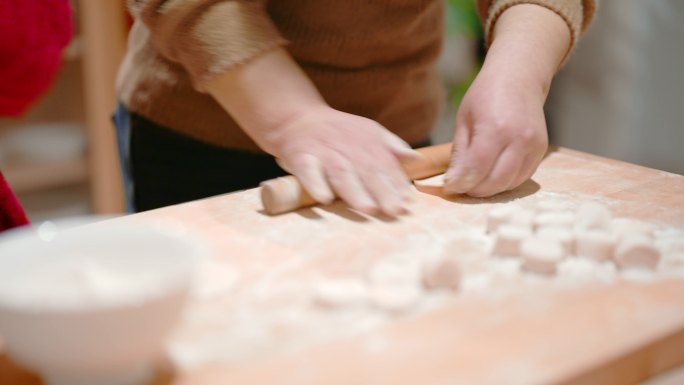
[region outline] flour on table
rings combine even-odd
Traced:
[[[317,304],[328,307],[355,306],[363,306],[367,304],[369,299],[369,291],[365,282],[359,279],[351,278],[345,278],[347,279],[326,280],[321,281],[315,284],[314,289],[314,298]]]
[[[371,295],[373,303],[379,308],[385,310],[396,313],[401,313],[411,310],[420,300],[422,295],[422,291],[418,285],[378,285],[373,288]]]
[[[193,297],[204,300],[216,297],[220,297],[229,293],[234,289],[239,279],[239,273],[234,267],[227,263],[222,263],[210,258],[206,258],[201,260],[199,268],[200,275],[206,279],[196,281],[192,291]]]
[[[366,253],[365,245],[344,234],[359,232],[359,223],[330,210],[311,209],[317,218],[305,223],[295,214],[263,218],[263,222],[240,231],[255,236],[245,241],[249,247],[267,247],[273,243],[298,255],[280,264],[263,266],[267,273],[254,282],[239,279],[231,268],[215,270],[211,280],[218,280],[223,274],[228,277],[222,285],[206,284],[186,315],[189,329],[174,337],[169,354],[179,366],[187,368],[210,362],[237,364],[253,357],[269,354],[286,354],[314,344],[361,334],[369,335],[369,350],[383,352],[389,342],[373,342],[373,331],[397,318],[416,317],[457,300],[461,296],[475,296],[483,300],[503,298],[527,289],[564,290],[589,285],[608,285],[623,281],[647,282],[667,278],[684,279],[684,231],[661,224],[621,217],[610,208],[610,200],[576,194],[542,192],[504,203],[476,202],[488,205],[486,212],[472,206],[479,216],[477,221],[447,212],[416,212],[421,221],[411,222],[411,215],[399,221],[409,221],[410,230],[397,236],[383,228],[394,224],[370,219],[363,229],[378,238],[393,236],[384,240],[382,253]],[[421,187],[441,188],[443,175],[415,183]],[[315,233],[318,244],[332,242],[337,247],[324,249],[305,243]],[[258,198],[245,197],[245,207],[259,208]],[[288,221],[297,221],[302,232],[288,232]],[[326,231],[332,223],[336,231]],[[462,211],[472,208],[463,203]]]

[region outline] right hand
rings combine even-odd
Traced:
[[[404,204],[411,195],[411,185],[400,164],[400,159],[415,157],[417,153],[404,141],[373,120],[336,110],[327,106],[313,108],[287,121],[273,132],[267,151],[274,155],[285,169],[297,177],[310,195],[317,201],[323,204],[329,204],[338,196],[351,207],[362,212],[372,214],[380,212],[390,215],[397,215],[404,212]]]

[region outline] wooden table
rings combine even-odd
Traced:
[[[171,341],[170,356],[179,365],[173,384],[502,384],[634,384],[684,362],[684,278],[673,277],[642,282],[621,280],[570,286],[535,284],[509,290],[493,288],[487,294],[465,292],[432,302],[414,313],[395,316],[363,318],[364,326],[343,315],[329,316],[317,310],[315,321],[307,324],[305,318],[312,313],[307,304],[305,284],[321,276],[361,275],[376,261],[390,254],[406,253],[420,257],[447,252],[482,253],[480,245],[469,241],[462,229],[484,228],[488,208],[514,200],[524,204],[549,196],[599,200],[609,205],[615,215],[646,220],[680,231],[684,229],[684,177],[565,149],[552,149],[531,181],[514,191],[489,199],[441,197],[437,190],[419,194],[409,207],[410,214],[396,219],[368,217],[349,210],[339,203],[325,208],[306,209],[273,218],[261,212],[257,189],[225,195],[126,217],[116,220],[181,221],[191,229],[199,230],[210,246],[211,263],[201,276],[208,292],[191,302],[186,317]],[[221,276],[238,276],[234,283],[221,282]]]

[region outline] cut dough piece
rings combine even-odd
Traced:
[[[588,230],[578,230],[575,235],[575,255],[586,257],[596,260],[601,261],[611,260],[617,243],[617,236],[607,231],[597,230],[592,231]]]
[[[558,263],[563,259],[565,253],[562,244],[556,240],[537,237],[531,237],[523,241],[521,245],[521,253],[523,260],[522,267],[527,271],[544,274],[555,274]]]
[[[652,270],[656,268],[659,262],[661,255],[660,251],[654,244],[652,240],[643,236],[635,236],[637,237],[621,238],[617,244],[614,257],[617,265],[622,269],[633,268],[639,268]]]
[[[610,230],[611,226],[612,215],[607,207],[601,204],[594,202],[586,202],[581,204],[577,212],[577,220],[575,227],[580,230],[591,230],[595,229],[600,230]]]
[[[444,183],[444,174],[440,174],[435,176],[423,179],[418,180],[414,180],[414,184],[418,187],[439,188],[443,187]]]
[[[228,294],[234,289],[239,279],[239,271],[224,261],[217,261],[213,259],[203,259],[200,265],[202,280],[196,280],[192,292],[193,297],[200,300],[207,300],[215,298],[219,298]]]
[[[531,230],[533,227],[536,213],[532,210],[526,209],[521,209],[512,215],[513,216],[509,219],[508,223],[515,226],[527,228]]]
[[[638,237],[644,237],[649,239],[653,239],[654,235],[653,231],[654,229],[652,225],[646,222],[627,218],[617,218],[612,221],[611,228],[612,226],[612,232],[622,239]]]
[[[423,284],[426,288],[431,289],[444,288],[453,290],[457,290],[459,286],[461,276],[458,261],[452,258],[440,258],[426,261],[423,267]]]
[[[513,204],[505,204],[507,205],[498,206],[493,208],[489,210],[487,218],[487,231],[491,233],[496,231],[500,226],[507,223],[522,210],[520,206]]]
[[[504,224],[498,228],[494,248],[491,255],[506,256],[520,256],[520,244],[523,240],[532,236],[532,231],[529,229],[512,225]]]
[[[562,227],[572,229],[576,220],[576,216],[572,212],[566,211],[559,212],[544,212],[537,215],[534,220],[534,228],[551,227]]]
[[[347,278],[345,279],[338,279],[319,282],[314,287],[313,294],[315,302],[321,306],[330,308],[354,306],[365,305],[368,301],[368,290],[367,286],[362,280],[353,278]]]
[[[425,179],[418,180],[414,180],[414,185],[417,190],[423,193],[439,196],[444,196],[444,187],[443,189],[444,181],[444,174],[443,174]]]
[[[400,261],[384,260],[374,265],[368,272],[368,279],[372,284],[379,285],[412,284],[418,284],[421,278],[421,266],[420,261],[416,260],[415,262],[405,261]]]
[[[415,285],[401,285],[397,286],[385,285],[380,285],[373,288],[371,295],[372,302],[376,306],[387,311],[398,313],[406,312],[412,309],[420,300],[422,293],[421,289]]]
[[[561,201],[555,200],[542,200],[535,204],[534,208],[537,213],[552,212],[559,212],[567,210],[567,204]]]
[[[563,227],[543,227],[537,230],[537,237],[540,238],[552,240],[559,242],[562,245],[565,255],[570,255],[574,254],[575,250],[575,240],[574,233],[567,228]]]

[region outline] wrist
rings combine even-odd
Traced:
[[[289,140],[307,135],[305,127],[309,127],[308,122],[317,120],[316,116],[321,116],[333,109],[321,100],[320,102],[304,102],[292,105],[286,110],[281,111],[279,118],[275,120],[269,126],[261,127],[259,138],[254,138],[258,145],[265,151],[273,155],[277,155]]]
[[[494,67],[513,79],[517,79],[527,84],[527,87],[535,87],[540,90],[545,97],[552,79],[569,50],[571,42],[571,34],[570,30],[562,17],[553,11],[541,6],[533,4],[519,4],[506,9],[499,17],[494,27],[492,41],[485,62],[485,66]]]
[[[276,151],[280,143],[287,139],[281,132],[292,125],[288,123],[320,109],[329,108],[311,81],[292,59],[285,50],[280,48],[262,54],[243,64],[216,76],[207,85],[208,91],[214,98],[233,118],[250,137],[264,150],[272,154]]]
[[[505,52],[499,52],[490,50],[478,76],[488,78],[497,88],[510,90],[519,93],[542,103],[546,100],[553,77],[553,73],[528,64],[522,61],[518,61],[514,56]]]

